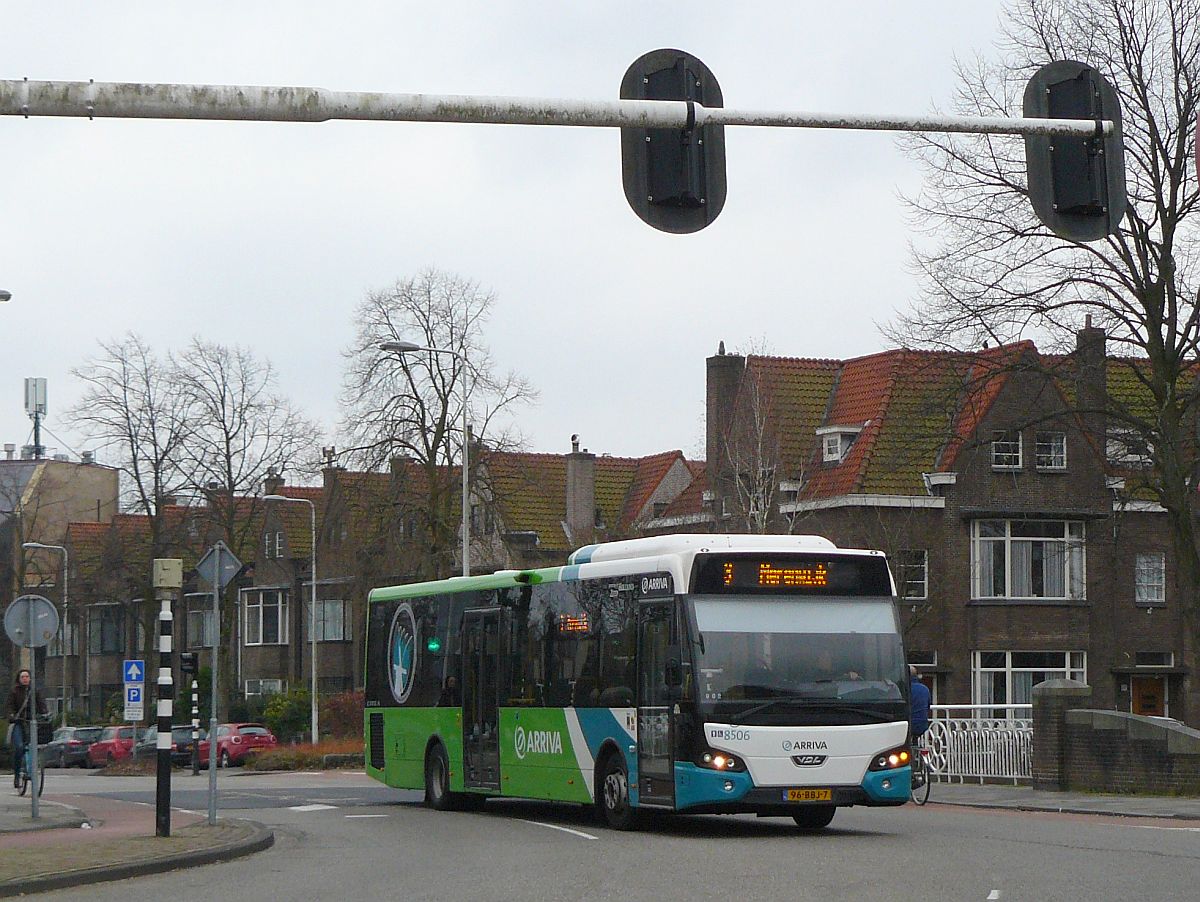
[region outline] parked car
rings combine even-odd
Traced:
[[[277,739],[265,725],[254,723],[219,724],[216,729],[216,746],[218,765],[222,767],[236,766],[244,763],[248,757],[262,750],[273,748],[277,745]],[[210,752],[208,739],[203,739],[199,744],[201,766],[207,766]]]
[[[132,726],[111,726],[104,728],[100,736],[87,750],[87,765],[93,767],[101,767],[129,757],[136,739],[141,736],[141,730]]]
[[[58,729],[54,734],[52,740],[41,749],[41,759],[44,766],[53,767],[87,766],[87,750],[100,736],[104,728],[99,726],[69,726]]]
[[[191,764],[192,729],[190,725],[174,725],[171,729],[171,758],[172,764],[185,766]],[[149,728],[134,747],[134,760],[156,760],[157,754],[157,728]],[[201,729],[200,734],[201,739],[205,738],[207,734],[205,730]]]

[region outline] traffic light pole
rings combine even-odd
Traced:
[[[172,650],[173,624],[172,603],[175,592],[182,587],[182,561],[178,559],[154,559],[153,564],[153,587],[160,603],[159,626],[159,645],[160,657],[157,681],[157,700],[156,837],[170,837],[171,751],[174,689],[172,669]]]
[[[312,87],[286,87],[44,81],[0,79],[0,115],[62,117],[310,122],[360,120],[595,127],[688,129],[710,125],[1026,135],[1110,136],[1116,128],[1111,120],[942,116],[912,116],[747,110],[708,107],[689,101],[657,100],[581,100],[556,98],[344,92]]]

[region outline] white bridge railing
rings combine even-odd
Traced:
[[[1032,779],[1032,749],[1033,737],[1031,704],[993,705],[934,705],[931,709],[931,724],[924,741],[930,751],[928,761],[936,779],[945,782],[959,781],[1011,780],[1015,783]]]

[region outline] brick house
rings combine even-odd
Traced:
[[[684,493],[690,504],[671,512],[677,522],[691,517],[691,529],[742,532],[762,521],[764,530],[823,534],[841,545],[882,548],[889,554],[900,592],[905,643],[940,703],[1028,703],[1031,685],[1054,676],[1083,680],[1092,686],[1096,706],[1200,722],[1200,693],[1192,677],[1197,663],[1179,603],[1166,514],[1136,488],[1145,460],[1110,426],[1086,403],[1130,388],[1130,365],[1107,365],[1102,331],[1082,329],[1074,354],[1043,355],[1029,342],[967,354],[894,350],[850,360],[808,360],[719,354],[708,359],[707,491]]]

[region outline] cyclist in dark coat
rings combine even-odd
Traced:
[[[19,763],[25,754],[30,726],[30,692],[31,674],[29,669],[19,669],[8,703],[8,719],[11,726],[11,744],[13,756],[14,786],[18,783]],[[44,718],[48,714],[45,700],[41,692],[36,692],[36,709],[39,716]]]
[[[920,680],[915,666],[910,665],[910,684],[911,712],[910,721],[913,740],[919,739],[929,728],[930,718],[931,692]]]

